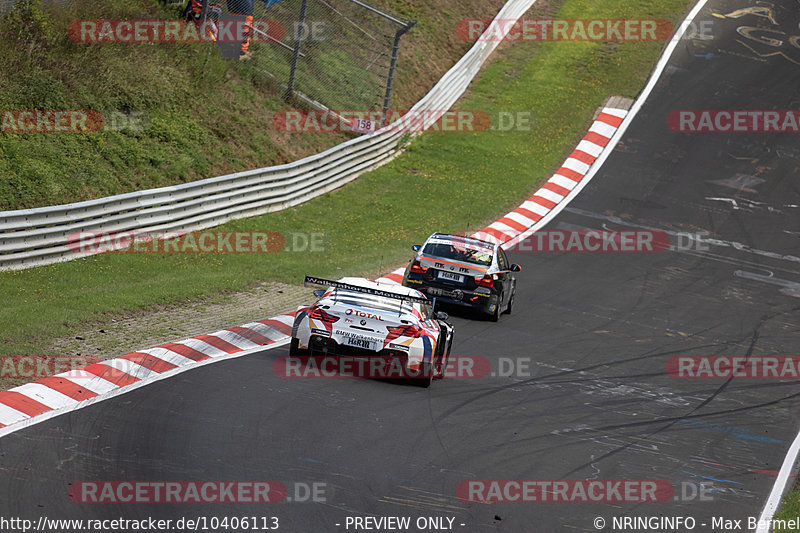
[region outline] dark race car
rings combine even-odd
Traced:
[[[509,263],[507,256],[499,245],[468,237],[435,233],[422,245],[413,246],[416,255],[405,271],[403,284],[427,294],[438,303],[443,303],[474,308],[488,315],[492,321],[497,321],[501,313],[511,313],[516,285],[515,273],[521,270],[519,265]]]

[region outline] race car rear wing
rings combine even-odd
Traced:
[[[399,294],[392,292],[344,283],[337,281],[318,278],[306,275],[304,281],[304,286],[311,284],[332,287],[335,289],[340,289],[404,301],[418,303],[428,306],[433,305],[433,302],[427,298]]]

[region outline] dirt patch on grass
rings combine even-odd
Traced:
[[[313,302],[313,289],[273,282],[263,282],[248,291],[222,294],[212,299],[188,302],[184,304],[158,308],[145,312],[113,317],[104,322],[82,327],[69,336],[55,339],[45,353],[95,357],[102,359],[113,358],[126,353],[228,328],[294,311],[298,305]]]
[[[227,292],[208,299],[191,301],[171,306],[156,306],[148,310],[109,316],[104,320],[82,325],[76,328],[67,335],[55,338],[45,345],[37,358],[57,358],[64,360],[88,363],[116,358],[122,355],[197,336],[292,312],[300,305],[312,303],[315,299],[313,292],[316,287],[306,287],[274,282],[261,282],[247,291]],[[0,376],[0,390],[6,390],[45,377],[41,375],[30,377],[9,377],[7,372]],[[394,269],[372,270],[365,277],[375,279]]]
[[[298,305],[314,302],[313,289],[273,282],[263,282],[247,291],[225,293],[210,299],[187,302],[179,305],[155,307],[151,310],[121,315],[109,316],[107,320],[83,325],[66,336],[53,339],[43,350],[45,357],[72,358],[76,361],[86,359],[91,361],[112,359],[128,353],[228,328],[294,311]],[[5,390],[45,376],[0,378],[0,390]]]

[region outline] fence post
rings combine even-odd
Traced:
[[[387,78],[387,84],[382,113],[383,117],[382,126],[387,126],[386,122],[388,118],[388,112],[391,105],[391,99],[393,88],[393,84],[398,58],[401,37],[412,28],[416,23],[416,21],[411,21],[396,32],[389,71]]]
[[[287,89],[287,96],[293,95],[294,91],[296,72],[298,63],[303,39],[305,35],[305,25],[307,13],[308,0],[303,0],[302,3],[299,22],[296,27],[297,36],[295,45],[289,79]]]

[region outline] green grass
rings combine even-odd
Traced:
[[[460,231],[479,228],[513,208],[543,180],[547,179],[584,133],[594,110],[611,94],[636,95],[648,75],[662,46],[658,43],[573,43],[509,44],[484,71],[466,99],[458,104],[458,109],[510,110],[531,111],[535,122],[531,132],[429,133],[416,139],[405,155],[343,188],[293,209],[230,223],[219,229],[245,231],[324,232],[325,252],[310,253],[173,255],[107,254],[40,268],[0,274],[0,291],[4,304],[0,309],[1,337],[0,355],[41,354],[48,338],[68,334],[73,325],[100,320],[112,313],[140,310],[159,304],[175,303],[245,288],[262,279],[297,283],[307,271],[323,276],[350,275],[388,270],[407,261],[411,244],[420,242],[433,231]],[[648,0],[565,0],[558,16],[566,18],[666,18],[675,22],[687,6],[687,0],[663,0],[656,5]]]
[[[96,111],[107,120],[115,113],[139,113],[144,119],[142,129],[104,130],[84,134],[0,133],[0,211],[68,202],[183,182],[242,169],[242,165],[254,166],[283,162],[284,151],[263,125],[270,113],[285,107],[276,90],[250,66],[223,60],[212,45],[87,44],[71,42],[66,31],[71,20],[85,18],[176,18],[178,10],[165,8],[155,0],[134,0],[130,2],[76,3],[65,6],[36,2],[20,2],[0,20],[0,70],[10,75],[0,76],[0,109],[72,109]],[[319,140],[330,143],[331,135]]]
[[[100,132],[57,134],[0,132],[0,211],[80,201],[142,189],[173,185],[203,178],[285,163],[319,152],[353,136],[341,133],[295,134],[277,131],[272,122],[275,112],[293,107],[281,99],[288,76],[287,55],[262,43],[253,43],[255,61],[245,62],[224,60],[212,44],[89,44],[72,42],[67,30],[71,21],[89,19],[179,19],[179,7],[165,7],[163,0],[110,0],[106,2],[53,2],[34,0],[18,3],[9,12],[0,14],[0,110],[91,110],[109,118],[115,113],[136,113],[143,117],[142,129],[104,130]],[[302,69],[298,87],[308,95],[344,109],[362,109],[353,91],[342,91],[340,86],[373,74],[353,71],[354,66],[334,55],[318,58],[318,68],[330,74],[324,83]],[[396,102],[419,97],[443,74],[444,66],[407,63],[416,76],[410,84],[399,78],[394,93]],[[468,43],[436,41],[435,36],[422,32],[404,41],[404,53],[435,47],[446,64],[463,55]],[[488,11],[502,0],[488,0],[483,8]],[[439,0],[444,4],[456,5],[463,0]],[[432,21],[420,19],[420,27],[432,26]],[[404,4],[403,0],[383,0],[389,4]],[[370,98],[379,101],[382,90]]]
[[[787,522],[794,519],[795,523],[800,522],[800,487],[796,487],[784,497],[778,512],[774,515],[774,520],[783,520]],[[773,533],[793,533],[800,532],[800,527],[794,528],[777,528],[773,530]]]

